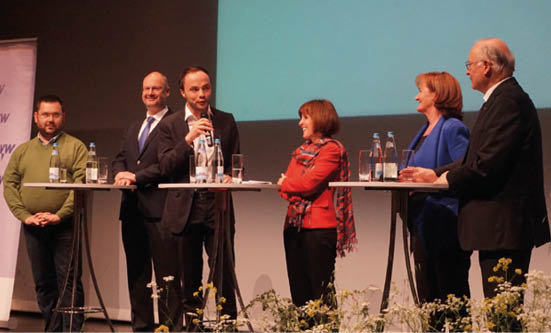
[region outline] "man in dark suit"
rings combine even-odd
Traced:
[[[454,163],[435,170],[414,170],[415,180],[434,181],[438,175],[437,183],[447,183],[452,191],[459,197],[458,233],[461,247],[465,250],[478,250],[485,297],[495,297],[497,284],[488,280],[490,276],[506,276],[501,269],[496,272],[492,269],[502,257],[512,259],[506,275],[515,286],[525,282],[524,274],[528,271],[532,248],[550,241],[550,235],[544,195],[541,129],[534,104],[512,76],[515,68],[515,58],[505,43],[497,38],[487,38],[475,43],[468,56],[466,74],[471,78],[472,88],[484,94],[484,103],[473,128],[465,157]],[[522,275],[514,274],[517,267],[522,270]]]
[[[134,331],[151,331],[155,329],[152,295],[153,290],[147,287],[152,277],[152,260],[154,267],[156,284],[165,291],[160,291],[159,312],[159,323],[167,325],[176,332],[182,328],[179,276],[177,269],[168,256],[176,250],[176,244],[170,232],[160,223],[165,201],[166,191],[158,189],[158,184],[167,181],[161,174],[157,157],[159,133],[158,124],[166,116],[172,113],[166,104],[166,100],[170,93],[166,76],[157,72],[152,72],[143,79],[142,100],[146,108],[146,118],[130,126],[125,135],[121,149],[113,163],[113,171],[116,185],[127,185],[134,184],[138,187],[136,191],[123,191],[120,213],[122,224],[122,239],[126,255],[129,293],[130,294],[132,327]],[[166,284],[170,284],[167,290]]]
[[[211,82],[207,70],[201,67],[188,67],[180,76],[179,82],[181,95],[186,101],[185,109],[165,118],[159,126],[159,157],[161,173],[173,182],[189,182],[190,157],[196,152],[200,139],[209,135],[220,140],[224,159],[224,183],[231,183],[231,155],[239,152],[239,136],[234,117],[229,113],[223,112],[210,106]],[[209,257],[210,267],[213,249],[215,221],[214,212],[214,193],[206,191],[181,189],[168,192],[162,223],[172,231],[179,243],[180,268],[183,282],[182,299],[184,313],[194,312],[201,307],[202,298],[192,294],[202,285],[203,255],[203,245]],[[234,288],[231,281],[231,267],[226,258],[224,264],[222,294],[226,299],[221,312],[233,318],[237,316]],[[213,161],[214,147],[206,146],[209,164]],[[230,225],[232,248],[233,250],[234,218],[231,206],[231,221]],[[192,317],[186,316],[186,328],[195,329],[190,323]],[[219,282],[215,275],[214,284],[220,289]]]

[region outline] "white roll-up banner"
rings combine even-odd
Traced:
[[[36,67],[37,39],[28,39],[8,40],[0,41],[0,184],[0,236],[0,326],[7,327],[10,314],[17,260],[21,222],[12,215],[3,197],[3,175],[12,153],[18,145],[30,139],[31,130]]]

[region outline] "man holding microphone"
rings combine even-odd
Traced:
[[[210,136],[220,140],[224,159],[224,184],[232,181],[228,174],[231,170],[231,155],[239,152],[239,135],[233,115],[219,110],[210,105],[212,87],[209,73],[206,69],[197,66],[186,68],[180,76],[180,93],[186,101],[185,109],[166,118],[160,123],[159,154],[160,166],[162,175],[169,178],[171,182],[189,182],[190,157],[196,154],[200,140]],[[210,267],[214,252],[214,241],[215,220],[214,193],[206,190],[197,190],[180,189],[169,191],[162,221],[172,232],[178,240],[179,248],[179,263],[183,281],[182,301],[188,330],[197,330],[187,313],[194,313],[202,304],[202,297],[193,295],[202,284],[203,256],[203,245],[208,255]],[[214,284],[218,289],[222,288],[222,296],[227,300],[223,305],[222,313],[236,319],[237,311],[231,273],[233,269],[225,256],[223,264],[223,286],[215,274]],[[231,219],[230,227],[232,247],[235,228],[233,209],[230,202]],[[213,163],[214,147],[207,145],[206,150],[209,164]]]

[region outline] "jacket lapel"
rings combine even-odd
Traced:
[[[140,122],[136,122],[134,126],[129,133],[129,139],[132,143],[130,148],[132,151],[128,153],[131,153],[130,157],[131,156],[136,156],[136,158],[139,154],[139,146],[138,139],[139,131],[141,127],[142,123]]]
[[[150,143],[158,134],[158,132],[159,124],[157,124],[154,129],[150,132],[147,138],[143,148],[141,152],[139,152],[138,144],[138,140],[136,140],[136,146],[138,150],[138,158],[140,158],[146,150],[148,147]],[[172,113],[170,107],[161,120],[161,121],[167,116]],[[141,127],[141,124],[138,130],[138,132]]]
[[[436,166],[437,156],[438,152],[441,133],[444,121],[446,120],[442,116],[438,121],[438,122],[425,139],[422,146],[420,147],[415,155],[415,164],[422,167],[429,168],[435,168]]]
[[[217,131],[218,120],[217,117],[218,112],[217,111],[214,107],[211,107],[212,116],[211,120],[213,127],[213,134],[214,138],[212,139],[216,139],[217,138],[221,140],[220,133],[220,131]]]

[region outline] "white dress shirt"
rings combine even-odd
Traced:
[[[149,117],[153,117],[154,119],[150,126],[149,131],[150,134],[168,111],[168,106],[165,106],[161,111],[152,116],[146,113],[146,117],[143,122],[137,137],[139,141],[139,139],[147,124],[147,118]]]
[[[193,144],[194,152],[196,155],[199,146],[199,142],[201,138],[205,140],[205,147],[207,154],[208,161],[208,165],[211,165],[214,153],[214,145],[211,147],[208,146],[207,141],[205,135],[201,135],[193,140]],[[185,119],[190,129],[191,130],[195,124],[199,119],[194,116],[194,115],[188,107],[186,103],[185,112]],[[208,113],[209,119],[213,118],[212,117],[212,112],[209,104]],[[214,143],[214,136],[212,139]]]

